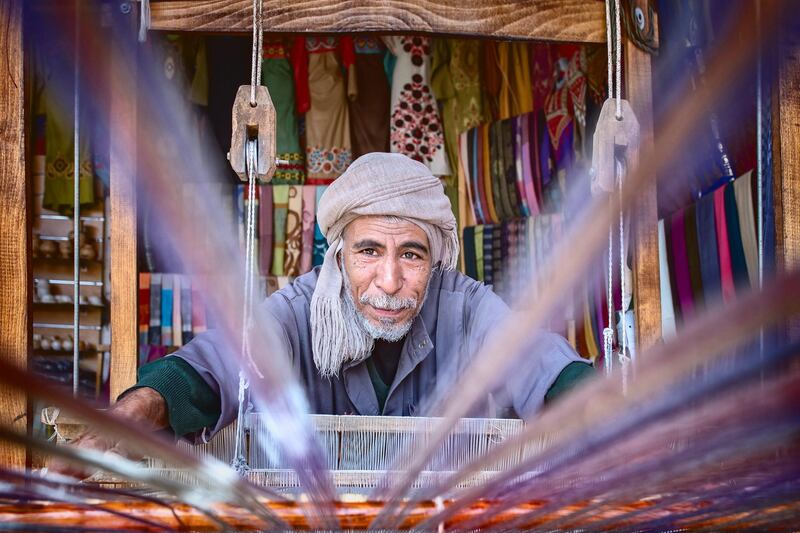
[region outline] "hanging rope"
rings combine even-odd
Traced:
[[[621,74],[622,66],[621,49],[622,43],[620,5],[619,0],[614,0],[613,11],[614,32],[612,37],[612,7],[611,0],[606,0],[607,54],[608,98],[615,98],[615,118],[619,121],[623,120],[621,87],[622,83]],[[627,257],[625,243],[624,214],[620,207],[618,222],[621,302],[620,317],[620,326],[617,357],[623,368],[623,388],[627,390],[627,368],[630,361],[628,352],[627,331],[627,321],[625,295],[627,291],[626,274]],[[614,319],[613,283],[613,253],[614,243],[613,228],[609,228],[607,259],[607,291],[608,321],[603,333],[604,370],[609,375],[613,369]],[[621,160],[615,158],[615,180],[621,201],[623,177],[627,169]],[[613,201],[613,193],[609,201]]]
[[[256,87],[260,84],[261,72],[261,52],[263,44],[263,5],[262,0],[253,0],[253,35],[251,65],[250,106],[256,106]]]
[[[79,82],[80,64],[80,16],[79,12],[80,2],[75,2],[75,55],[73,88],[74,92],[73,107],[73,140],[74,144],[73,153],[73,329],[73,395],[77,397],[79,384],[79,359],[80,355],[79,344],[80,320],[80,230],[80,122],[79,114],[80,108]]]
[[[248,139],[245,146],[247,183],[246,235],[245,242],[244,281],[241,341],[241,349],[244,361],[252,361],[248,335],[252,322],[252,313],[254,294],[255,278],[255,193],[257,185],[258,155],[258,139]],[[232,466],[237,472],[243,475],[249,468],[245,455],[244,444],[247,431],[245,420],[247,405],[246,393],[248,384],[244,371],[240,369],[239,376],[237,426]],[[263,43],[263,9],[262,0],[253,0],[253,34],[250,97],[250,105],[256,107],[256,88],[260,82],[261,72],[261,50]]]

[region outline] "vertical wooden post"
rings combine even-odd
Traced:
[[[773,100],[773,142],[775,189],[777,266],[780,273],[800,269],[800,154],[797,149],[800,145],[800,33],[800,24],[789,30],[783,32],[778,47],[778,77]],[[789,339],[800,339],[800,319],[793,319],[787,323]]]
[[[25,369],[31,347],[30,296],[29,219],[27,185],[25,166],[22,0],[5,0],[0,3],[0,69],[3,82],[0,86],[0,277],[0,357]],[[24,392],[0,386],[0,424],[24,434],[27,425],[26,398]],[[20,468],[25,466],[25,448],[0,442],[0,465]]]
[[[111,328],[110,398],[113,403],[120,393],[135,383],[137,364],[137,257],[136,238],[137,234],[135,174],[136,170],[137,92],[137,63],[132,34],[125,30],[132,29],[135,11],[119,9],[121,2],[113,2],[114,17],[119,17],[112,33],[112,51],[110,63],[110,175],[109,198],[110,204]]]
[[[639,353],[651,346],[661,338],[660,280],[659,270],[658,223],[656,180],[653,176],[652,185],[637,199],[633,214],[633,241],[634,246],[633,269],[633,277],[636,318],[637,344]],[[625,94],[637,116],[641,129],[641,151],[649,151],[654,146],[653,119],[651,58],[649,54],[636,47],[629,39],[625,39],[623,51],[624,55]]]

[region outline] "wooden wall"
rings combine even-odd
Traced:
[[[3,82],[0,86],[0,215],[0,310],[0,358],[22,367],[26,366],[31,345],[30,316],[31,288],[29,246],[30,221],[25,163],[22,0],[3,0],[0,4],[0,71]],[[25,433],[28,420],[26,414],[26,398],[23,392],[0,385],[0,425]],[[22,467],[25,463],[25,449],[0,442],[0,465]]]

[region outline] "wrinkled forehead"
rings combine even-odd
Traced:
[[[349,245],[366,238],[379,242],[391,238],[399,238],[418,241],[428,248],[430,245],[427,233],[422,227],[411,220],[392,215],[365,215],[356,218],[345,226],[342,236],[345,244]]]

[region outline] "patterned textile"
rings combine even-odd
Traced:
[[[463,229],[462,244],[464,255],[464,270],[465,274],[477,280],[478,279],[477,264],[477,259],[475,245],[475,227],[467,227]]]
[[[355,56],[352,38],[348,36],[336,37],[295,37],[292,55],[295,79],[297,112],[305,115],[307,184],[326,184],[331,182],[345,170],[352,160],[350,126],[347,99],[358,95],[354,67]]]
[[[261,246],[260,251],[259,265],[261,274],[266,276],[269,272],[272,264],[273,242],[273,195],[270,186],[262,185],[259,189],[260,200],[259,205],[259,218],[258,235]]]
[[[316,187],[311,185],[305,185],[302,191],[302,248],[300,264],[300,274],[308,272],[312,266],[314,242],[315,217],[316,203]]]
[[[284,276],[285,266],[287,225],[289,194],[289,185],[272,185],[273,201],[273,243],[272,265],[270,271],[273,276]]]
[[[288,209],[286,223],[286,241],[284,267],[284,275],[295,277],[300,274],[300,259],[302,247],[302,227],[303,209],[302,205],[303,195],[301,186],[289,186],[288,197]]]
[[[350,124],[354,159],[368,152],[387,152],[389,148],[389,135],[390,127],[389,120],[390,98],[389,83],[384,69],[383,58],[385,47],[378,38],[371,36],[356,36],[354,40],[355,50],[355,73],[357,86],[361,89],[355,97],[349,99]]]
[[[294,80],[293,73],[286,48],[281,40],[271,40],[264,43],[262,61],[262,84],[267,87],[276,111],[276,146],[277,158],[285,162],[278,163],[275,174],[272,179],[272,184],[295,184],[302,183],[305,177],[305,167],[304,156],[301,150],[297,123]]]
[[[494,267],[493,252],[494,248],[493,241],[494,234],[493,225],[483,225],[483,247],[484,269],[484,283],[490,286],[494,286],[495,281],[494,276]]]
[[[39,140],[36,152],[45,154],[43,192],[41,197],[44,208],[56,210],[68,215],[72,213],[74,178],[74,138],[73,134],[74,110],[74,98],[72,68],[65,76],[64,69],[58,68],[58,61],[68,65],[68,57],[60,57],[64,50],[56,50],[51,53],[37,52],[33,57],[33,78],[32,107],[36,120]],[[79,200],[82,206],[95,202],[93,176],[94,172],[90,139],[90,123],[87,111],[88,106],[83,106],[80,115],[79,146]]]
[[[451,174],[446,154],[443,129],[436,102],[430,89],[429,81],[431,58],[431,39],[423,36],[388,36],[383,38],[389,49],[397,58],[393,74],[391,96],[391,116],[390,148],[392,152],[401,153],[427,165],[435,176],[446,176]]]

